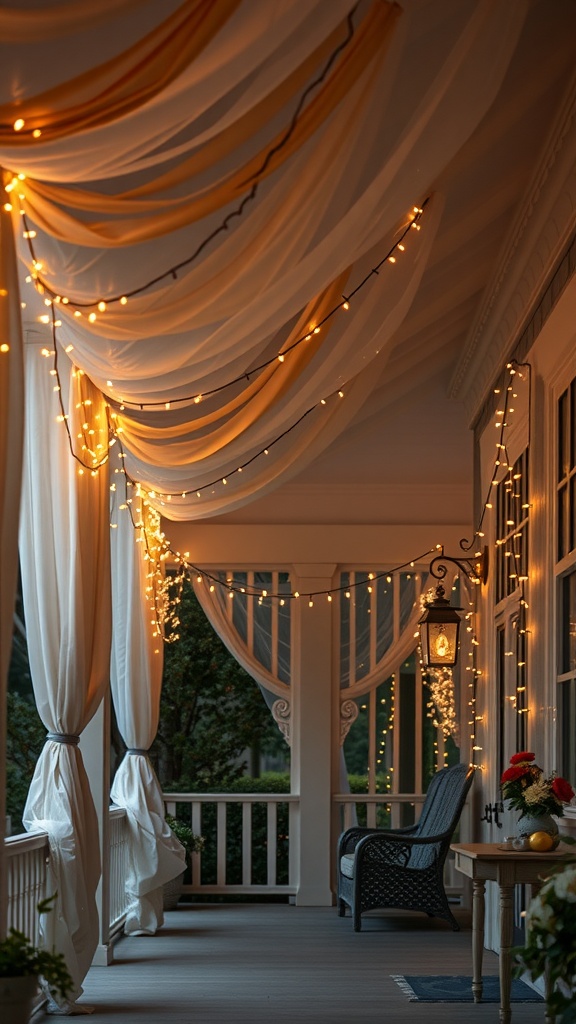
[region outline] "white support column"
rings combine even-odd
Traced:
[[[99,919],[99,943],[93,959],[93,966],[108,966],[112,961],[112,947],[109,934],[110,908],[110,836],[109,832],[110,778],[110,695],[108,690],[99,709],[83,732],[81,738],[81,751],[98,817],[102,872],[96,896]]]
[[[292,604],[293,622],[292,722],[292,791],[299,795],[299,810],[294,847],[296,851],[295,880],[297,887],[296,904],[302,906],[330,906],[333,902],[330,884],[331,838],[331,782],[333,751],[332,653],[333,649],[332,620],[332,604],[323,596],[314,600],[314,607],[309,607],[308,597],[303,597]],[[304,595],[313,592],[330,590],[336,565],[294,565],[293,589]]]

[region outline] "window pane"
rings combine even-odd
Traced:
[[[560,702],[562,717],[562,774],[571,781],[576,777],[576,679],[561,684],[561,702]]]
[[[355,583],[359,584],[354,591],[354,602],[356,637],[355,662],[355,680],[359,680],[368,674],[370,667],[370,595],[367,590],[368,576],[366,572],[355,572]]]
[[[400,629],[403,630],[410,618],[414,605],[416,590],[415,578],[413,573],[406,574],[402,573],[400,577]]]
[[[377,660],[381,659],[391,646],[393,638],[393,582],[388,582],[386,577],[380,577],[377,582],[377,645],[376,656]]]
[[[562,656],[561,673],[576,671],[576,571],[562,579],[562,631],[561,646]]]
[[[557,559],[561,560],[567,552],[565,537],[566,509],[568,498],[567,486],[564,485],[558,489],[557,504]]]
[[[558,481],[562,480],[568,471],[568,454],[569,450],[568,443],[568,391],[565,391],[559,400],[558,405]]]
[[[570,468],[573,469],[576,464],[576,379],[574,379],[570,386]]]

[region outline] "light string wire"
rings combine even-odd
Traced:
[[[261,456],[268,455],[271,449],[294,430],[308,416],[321,405],[325,405],[329,399],[336,397],[343,398],[345,388],[349,386],[349,380],[328,396],[322,398],[307,409],[296,421],[244,462],[214,479],[200,486],[174,491],[149,491],[151,497],[165,498],[169,501],[174,497],[185,497],[194,490],[200,499],[202,492],[219,484],[227,485],[229,478],[243,471]],[[359,293],[380,271],[384,263],[395,262],[394,251],[404,251],[402,243],[407,233],[413,228],[420,230],[420,221],[428,198],[421,207],[413,207],[407,224],[400,236],[375,267],[371,269],[353,290],[345,301],[332,309],[312,331],[318,332],[321,326],[340,310],[349,308],[349,299]],[[50,299],[45,299],[45,303],[49,306],[50,312],[40,317],[40,321],[51,323],[53,351],[43,348],[42,355],[53,357],[53,368],[50,372],[56,377],[57,383],[55,390],[59,391],[61,414],[59,418],[66,426],[71,453],[80,464],[93,472],[107,461],[107,456],[88,466],[78,457],[75,451],[61,393],[61,384],[58,363],[58,351],[57,328],[63,324],[56,316],[55,303]],[[277,361],[283,364],[285,355],[294,348],[311,337],[310,333],[297,340],[286,350],[273,357],[259,367],[253,369],[209,392],[213,394],[224,389],[241,380],[246,379]],[[107,408],[123,410],[125,403],[119,404],[106,397]],[[120,427],[113,427],[110,432],[116,437]],[[161,404],[169,408],[172,403],[149,403],[154,406]],[[66,350],[67,354],[74,350],[71,344]],[[191,401],[191,397],[177,401]],[[143,410],[144,405],[134,402]],[[195,396],[196,403],[201,396]]]
[[[505,456],[507,466],[509,462],[507,450],[504,440],[505,432],[508,425],[507,417],[510,397],[513,393],[512,385],[507,385],[505,394],[504,408],[497,413],[501,416],[501,420],[497,425],[500,429],[499,439],[496,443],[496,455],[494,463],[494,469],[478,523],[471,540],[464,538],[460,540],[460,548],[464,551],[470,551],[474,545],[476,538],[484,537],[482,530],[486,511],[493,507],[490,498],[493,486],[497,486],[499,468],[502,463],[501,455]],[[529,410],[531,407],[531,368],[529,363],[519,363],[515,359],[507,363],[506,368],[511,376],[515,375],[519,369],[528,368],[528,400]],[[528,427],[528,448],[530,444],[530,421]],[[497,395],[501,393],[501,388],[495,388],[493,393]],[[519,374],[522,379],[523,375]]]
[[[426,197],[420,207],[414,207],[407,224],[402,230],[400,235],[378,263],[372,268],[352,291],[342,296],[343,300],[326,313],[310,330],[296,339],[287,347],[265,361],[219,386],[200,393],[195,392],[186,396],[165,401],[138,402],[123,398],[118,404],[135,407],[141,410],[162,407],[188,402],[197,403],[243,381],[248,381],[255,375],[277,362],[283,362],[287,356],[305,342],[310,341],[313,334],[319,333],[322,327],[328,322],[341,310],[348,310],[351,301],[381,269],[386,262],[395,261],[395,252],[404,251],[403,241],[412,228],[420,229],[420,221],[430,197]]]
[[[512,527],[501,537],[496,537],[495,545],[497,550],[496,571],[504,572],[503,566],[499,571],[499,557],[503,564],[506,557],[513,559],[512,571],[508,570],[507,579],[515,581],[513,590],[518,590],[518,614],[516,628],[515,650],[504,652],[508,656],[516,656],[516,681],[515,694],[511,697],[516,713],[516,749],[524,749],[527,741],[526,717],[529,710],[527,702],[527,671],[528,653],[527,638],[530,631],[527,625],[526,583],[529,579],[527,566],[524,562],[523,542],[528,521],[530,505],[527,480],[523,496],[518,464],[511,464],[505,433],[509,426],[509,415],[515,412],[509,401],[518,397],[511,382],[505,388],[503,407],[496,410],[499,433],[493,469],[486,498],[474,537],[485,537],[482,528],[486,513],[494,508],[494,502],[490,500],[494,489],[504,487],[505,495],[497,500],[497,518]],[[478,641],[475,623],[477,612],[477,601],[474,610],[466,615],[470,623],[471,640],[470,665],[466,666],[472,677],[469,683],[469,719],[471,751],[471,764],[478,769],[483,767],[478,758],[483,748],[479,742],[478,729],[484,718],[477,710],[478,684],[483,672],[478,667]],[[530,363],[512,360],[505,365],[509,376],[526,380],[528,388],[528,426],[526,452],[531,448],[531,420],[532,380]],[[460,541],[464,550],[470,550],[475,538],[470,542]],[[496,387],[493,394],[500,395],[503,388]],[[515,562],[519,563],[520,573],[515,568]]]
[[[33,276],[38,285],[55,301],[70,304],[77,310],[96,307],[103,313],[107,305],[117,303],[125,305],[128,299],[145,292],[170,277],[176,279],[178,272],[193,263],[208,245],[219,235],[227,230],[233,220],[242,216],[247,205],[255,199],[264,174],[274,156],[287,144],[295,130],[306,101],[311,93],[324,82],[336,60],[352,41],[356,30],[354,20],[359,4],[357,3],[348,13],[346,18],[347,28],[347,35],[334,49],[317,78],[308,85],[301,95],[290,122],[282,138],[268,150],[260,166],[244,184],[248,185],[251,180],[255,179],[249,192],[243,198],[237,207],[226,215],[220,224],[201,242],[190,256],[143,284],[129,291],[111,296],[105,300],[77,301],[60,295],[36,272],[43,266],[36,258],[32,241],[36,233],[29,228],[26,213],[22,211],[26,237],[35,274]],[[10,191],[17,186],[18,177],[16,174],[5,190]]]
[[[245,371],[220,385],[201,393],[195,392],[179,398],[149,402],[139,402],[125,398],[115,399],[108,397],[109,403],[122,412],[126,406],[141,410],[150,409],[164,410],[181,403],[199,404],[199,402],[215,395],[243,381],[248,381],[256,375],[276,363],[282,364],[290,353],[306,342],[340,311],[349,309],[351,300],[367,286],[374,276],[378,276],[382,267],[387,263],[395,264],[397,258],[396,253],[405,251],[404,240],[412,229],[421,230],[420,222],[430,197],[423,199],[422,206],[414,206],[400,235],[379,261],[341,302],[328,311],[317,323],[288,346],[257,366]],[[40,322],[52,322],[53,328],[62,324],[56,320],[54,310],[54,299],[46,298],[44,303],[50,307],[52,315],[46,314],[40,316]],[[317,406],[313,405],[303,416]],[[35,281],[34,286],[38,287],[39,282]]]

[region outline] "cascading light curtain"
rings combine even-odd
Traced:
[[[112,695],[119,729],[128,751],[118,768],[111,789],[111,801],[126,810],[129,836],[128,869],[126,880],[128,903],[124,931],[128,934],[153,934],[163,924],[162,885],[183,872],[185,865],[185,851],[165,822],[161,787],[146,753],[157,734],[163,663],[162,637],[157,635],[153,588],[149,575],[157,554],[150,514],[140,499],[134,498],[129,506],[118,500],[116,490],[113,494],[111,539],[113,628],[112,635],[111,681]]]
[[[24,411],[23,355],[17,267],[11,221],[8,213],[0,209],[0,744],[5,750],[6,720],[6,685],[12,642],[14,607],[18,564],[17,545],[21,476]],[[6,927],[6,890],[4,881],[0,885],[0,936],[4,935]],[[5,819],[5,787],[0,785],[0,822]],[[5,880],[6,876],[1,863],[5,857],[4,844],[0,846],[0,879]]]
[[[85,468],[72,458],[58,400],[49,366],[36,343],[25,345],[26,407],[20,548],[23,594],[31,674],[38,712],[49,733],[33,776],[23,816],[26,829],[47,831],[50,848],[48,893],[59,893],[55,910],[41,919],[46,943],[63,953],[75,985],[69,1001],[59,1006],[50,1000],[51,1012],[76,1012],[75,1004],[98,943],[98,916],[95,897],[100,874],[98,823],[78,740],[100,703],[108,683],[110,656],[109,490],[106,468],[92,472],[98,458],[106,458],[106,447],[96,452],[98,444],[107,444],[106,410],[97,390],[70,367],[62,369],[62,382],[69,382],[69,396],[65,387],[64,400],[75,449]]]
[[[155,494],[150,500],[169,519],[205,518],[241,506],[289,479],[345,430],[385,372],[395,336],[418,287],[442,209],[440,195],[427,204],[421,232],[409,232],[402,258],[383,267],[344,312],[341,302],[399,239],[413,205],[424,201],[439,174],[476,127],[499,89],[522,25],[526,5],[446,0],[441,9],[416,2],[293,0],[170,0],[165,4],[140,3],[136,19],[128,2],[79,15],[42,11],[42,30],[50,45],[41,51],[38,28],[25,38],[25,14],[0,12],[7,25],[6,44],[0,43],[0,159],[14,176],[13,213],[22,261],[59,296],[57,339],[113,404],[124,437],[127,471]],[[418,81],[402,88],[427,37],[437,40],[418,63]],[[338,310],[316,335],[313,328],[331,308]],[[28,310],[43,313],[30,284]],[[33,232],[34,266],[23,226]]]

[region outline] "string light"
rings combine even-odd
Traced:
[[[222,221],[197,247],[191,256],[171,267],[144,284],[122,295],[112,296],[107,299],[108,304],[118,303],[125,305],[129,298],[145,292],[170,277],[176,280],[179,271],[193,263],[206,247],[223,232],[227,231],[234,219],[241,217],[247,205],[255,200],[262,180],[273,158],[287,145],[299,122],[301,114],[311,93],[324,82],[338,57],[349,45],[355,34],[354,17],[358,4],[349,11],[346,19],[347,31],[345,38],[339,42],[327,59],[320,73],[306,88],[301,95],[291,120],[281,139],[267,151],[260,166],[251,177],[253,183],[249,191],[242,199],[237,207],[228,213]],[[24,119],[20,118],[13,123],[14,131],[19,132],[25,127]],[[96,303],[90,302],[73,302],[76,307],[88,308]],[[31,134],[35,138],[41,137],[41,129],[34,129]],[[44,282],[44,286],[50,292],[49,286]]]
[[[394,252],[406,250],[401,243],[409,231],[422,216],[429,200],[427,197],[420,207],[414,207],[407,224],[396,241],[376,266],[372,268],[346,298],[344,303],[340,302],[329,310],[319,322],[313,326],[311,331],[295,339],[290,345],[261,363],[218,386],[200,394],[190,394],[171,400],[171,404],[199,403],[204,399],[215,395],[243,381],[247,381],[274,364],[284,364],[287,355],[311,338],[312,334],[319,334],[323,326],[332,320],[339,311],[349,309],[351,300],[368,285],[372,278],[386,262],[395,262]],[[119,302],[124,306],[128,300],[125,295],[120,298],[99,299],[92,302],[81,303],[68,297],[62,298],[43,280],[38,276],[42,265],[36,258],[33,243],[34,232],[30,231],[24,214],[24,236],[27,240],[32,262],[35,272],[30,282],[39,290],[46,291],[51,298],[73,307],[73,316],[82,317],[81,309],[96,306],[100,312],[106,311],[108,305]],[[165,399],[143,403],[127,399],[123,403],[141,410],[166,408]],[[132,295],[145,291],[159,280],[154,280],[130,293]],[[97,314],[92,310],[88,315],[88,321],[94,324],[97,320]],[[344,394],[339,392],[341,398]]]

